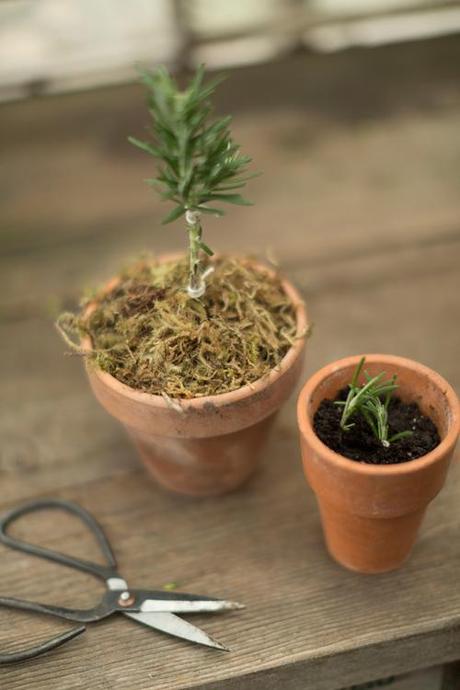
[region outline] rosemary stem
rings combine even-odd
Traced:
[[[204,293],[204,285],[202,277],[200,254],[201,249],[200,244],[202,233],[199,212],[187,210],[186,217],[189,240],[189,283],[187,287],[187,291],[190,297],[198,298]]]

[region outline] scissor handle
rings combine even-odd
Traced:
[[[89,573],[105,581],[112,577],[117,577],[117,563],[109,542],[100,524],[84,509],[75,503],[61,499],[46,499],[29,502],[13,509],[0,517],[0,542],[14,549]],[[5,531],[16,520],[25,515],[46,509],[56,509],[65,511],[78,517],[89,528],[96,538],[101,551],[108,565],[101,565],[71,556],[37,545],[14,538]]]
[[[72,628],[72,629],[50,639],[45,642],[17,652],[5,653],[0,653],[0,664],[8,664],[15,663],[37,657],[64,644],[85,632],[86,627],[82,625]]]
[[[82,623],[88,623],[97,622],[111,615],[118,610],[139,610],[139,606],[133,607],[131,606],[127,607],[119,605],[119,592],[111,591],[107,591],[97,605],[88,609],[77,609],[58,606],[9,597],[0,596],[0,606],[42,614],[53,616],[62,619]]]

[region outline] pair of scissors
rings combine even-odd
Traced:
[[[215,612],[245,608],[241,604],[204,596],[160,590],[132,590],[118,572],[116,560],[109,542],[101,526],[85,509],[75,503],[58,499],[31,501],[12,510],[0,517],[0,542],[14,549],[91,574],[105,582],[107,591],[95,607],[87,609],[71,609],[13,598],[0,596],[0,606],[49,615],[82,624],[39,645],[14,653],[0,654],[0,663],[11,663],[35,657],[68,642],[85,631],[85,624],[102,620],[116,613],[122,613],[140,624],[195,643],[222,650],[229,651],[225,646],[215,640],[202,630],[176,615],[180,613]],[[76,516],[88,527],[95,536],[106,563],[101,565],[77,558],[14,538],[7,533],[7,528],[20,517],[39,511],[50,509],[61,510]]]

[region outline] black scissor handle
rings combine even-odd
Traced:
[[[97,605],[91,608],[85,609],[77,609],[58,606],[9,597],[0,596],[0,606],[53,616],[59,618],[80,623],[86,623],[97,622],[111,615],[121,607],[118,602],[119,598],[119,592],[115,591],[107,591]],[[139,610],[139,606],[131,607],[122,606],[122,610]]]
[[[101,526],[87,511],[75,503],[61,499],[46,499],[29,502],[13,509],[0,517],[0,542],[14,549],[58,563],[93,575],[104,580],[117,576],[117,564],[109,542]],[[25,515],[47,509],[56,509],[65,511],[78,517],[89,528],[96,538],[107,565],[101,565],[77,558],[43,547],[17,539],[8,534],[6,530],[17,519]]]
[[[31,659],[41,655],[64,644],[78,636],[86,630],[85,626],[79,626],[52,638],[43,643],[17,652],[5,653],[0,653],[0,664],[9,664]]]

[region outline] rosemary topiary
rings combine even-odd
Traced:
[[[156,260],[152,258],[136,262],[120,274],[110,288],[104,287],[92,295],[79,314],[63,313],[56,326],[70,347],[93,360],[98,367],[134,389],[165,397],[168,401],[221,394],[255,382],[276,367],[297,339],[305,336],[306,332],[298,332],[296,310],[278,275],[247,260],[221,256],[210,265],[206,258],[214,253],[202,240],[201,213],[223,215],[216,203],[250,204],[238,192],[252,175],[245,173],[251,158],[241,155],[230,134],[228,117],[212,120],[209,99],[220,79],[204,84],[204,68],[200,67],[185,90],[181,92],[166,70],[160,66],[155,72],[143,72],[143,80],[148,90],[148,104],[152,119],[151,141],[141,141],[131,137],[130,141],[153,156],[158,161],[158,173],[146,181],[159,190],[163,199],[175,204],[164,220],[166,224],[185,215],[190,245],[188,258]],[[81,350],[81,340],[90,337],[91,349]]]
[[[201,258],[203,252],[211,257],[214,253],[202,239],[201,213],[223,216],[223,210],[214,204],[222,202],[244,205],[252,205],[236,191],[244,187],[247,180],[258,174],[245,174],[251,158],[240,153],[240,148],[232,139],[229,127],[232,117],[228,116],[211,121],[212,107],[208,100],[223,77],[204,83],[204,66],[200,66],[185,90],[181,90],[165,68],[161,66],[152,72],[142,71],[142,80],[148,90],[148,106],[152,118],[151,141],[144,141],[129,136],[129,141],[155,158],[158,163],[157,175],[145,181],[158,190],[162,199],[175,203],[174,207],[163,220],[164,225],[185,215],[189,239],[189,277],[187,291],[190,297],[196,298],[202,296],[205,290],[205,279],[210,269],[204,270]]]

